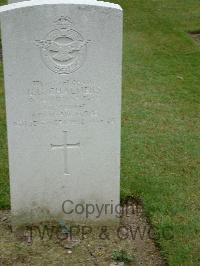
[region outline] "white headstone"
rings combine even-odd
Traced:
[[[118,5],[102,2],[81,0],[77,1],[61,0],[44,1],[32,0],[0,7],[2,37],[7,119],[12,213],[18,222],[24,221],[31,222],[36,220],[40,221],[52,218],[62,218],[68,220],[82,220],[86,218],[96,220],[99,212],[99,208],[103,208],[98,220],[107,220],[115,218],[120,198],[120,125],[121,103],[121,72],[122,50],[122,10]],[[94,214],[88,214],[87,209]]]

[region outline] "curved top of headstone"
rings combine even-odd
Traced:
[[[47,5],[66,4],[77,5],[77,4],[81,5],[92,6],[99,6],[104,7],[113,8],[121,10],[123,9],[117,4],[102,1],[92,0],[50,0],[29,0],[31,1],[26,1],[14,3],[2,6],[1,8],[0,6],[0,13],[9,11],[21,8],[23,8],[35,6]]]

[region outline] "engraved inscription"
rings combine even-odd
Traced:
[[[44,40],[36,40],[36,45],[40,47],[41,55],[43,61],[48,68],[54,72],[60,74],[68,74],[73,72],[79,69],[83,63],[86,57],[87,49],[87,41],[85,41],[81,34],[72,28],[72,23],[71,19],[67,17],[62,16],[55,22],[54,29],[49,32]]]
[[[69,171],[68,170],[68,149],[73,148],[78,148],[80,147],[80,143],[70,144],[68,144],[67,133],[68,133],[67,131],[63,131],[64,135],[64,140],[63,144],[57,144],[59,145],[51,144],[51,148],[54,149],[63,149],[64,157],[64,175],[70,175]]]
[[[47,97],[53,98],[60,99],[66,97],[68,101],[69,99],[81,101],[85,102],[86,101],[97,98],[100,96],[101,91],[100,87],[97,86],[91,82],[73,80],[63,79],[65,80],[55,82],[54,84],[47,82],[43,82],[39,80],[37,80],[33,81],[31,85],[28,89],[28,97],[29,101],[39,101],[43,99],[43,97],[46,101]]]
[[[34,111],[31,116],[31,120],[22,119],[14,121],[14,126],[23,127],[31,127],[44,126],[53,125],[57,126],[60,125],[79,124],[92,123],[96,123],[100,122],[100,118],[98,113],[97,110],[89,109],[87,109],[84,105],[82,106],[61,106],[57,108],[54,106],[49,105],[39,111]]]
[[[102,122],[101,113],[99,107],[101,102],[102,92],[101,88],[92,82],[85,80],[84,81],[62,78],[53,82],[49,81],[34,80],[24,92],[26,96],[26,103],[30,107],[26,106],[32,111],[29,114],[29,118],[27,118],[26,114],[22,117],[13,121],[13,125],[19,127],[37,127],[54,125],[55,126],[63,125],[67,127],[72,124],[79,124],[97,123]]]

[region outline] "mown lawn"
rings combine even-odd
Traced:
[[[8,166],[8,161],[7,142],[6,122],[5,119],[6,115],[5,108],[5,101],[3,87],[3,69],[1,61],[0,64],[0,208],[8,208],[10,205],[9,197],[9,193]],[[5,4],[6,1],[4,1],[0,0],[1,5]]]
[[[200,43],[195,43],[186,32],[200,30],[200,0],[122,0],[117,2],[124,8],[124,52],[123,75],[123,103],[122,126],[122,175],[121,192],[122,200],[131,195],[142,199],[147,215],[158,232],[165,232],[169,229],[170,234],[161,235],[157,241],[170,265],[200,265],[200,209],[199,205],[200,197],[200,76]],[[5,108],[3,90],[2,68],[1,67],[0,115],[0,208],[9,208],[9,190],[5,118]],[[170,236],[173,231],[173,238],[169,241]]]
[[[200,265],[200,209],[199,205],[200,197],[200,80],[200,45],[191,40],[186,32],[200,29],[200,0],[171,0],[125,1],[118,1],[124,9],[124,54],[123,83],[122,148],[122,180],[121,189],[123,198],[130,195],[137,196],[143,200],[145,209],[153,225],[161,231],[168,226],[173,228],[174,240],[166,240],[166,236],[161,238],[158,241],[164,254],[168,260],[170,265]]]

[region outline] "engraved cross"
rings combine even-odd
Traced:
[[[64,139],[62,140],[64,140],[63,144],[58,145],[52,144],[51,143],[51,148],[54,149],[63,149],[64,155],[64,175],[70,175],[70,173],[68,171],[68,149],[71,148],[78,148],[80,147],[80,143],[70,144],[68,144],[67,133],[68,133],[67,131],[63,131],[64,135]]]

